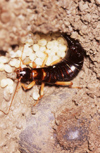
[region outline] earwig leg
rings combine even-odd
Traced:
[[[21,85],[20,83],[16,90],[17,93],[21,87]]]
[[[34,61],[24,62],[22,59],[23,54],[24,50],[24,45],[23,47],[21,57],[19,57],[20,61],[20,66],[21,68],[21,63],[24,65],[30,65],[28,64],[32,63],[32,68],[36,68],[36,63]]]
[[[41,67],[44,67],[47,61],[48,56],[47,52],[46,54],[45,52],[46,56],[43,62]]]
[[[37,105],[39,101],[43,96],[43,89],[45,84],[43,83],[42,82],[40,92],[40,96],[34,105],[35,107]]]
[[[32,64],[32,68],[36,68],[36,64],[33,60]]]
[[[26,90],[27,90],[31,88],[35,85],[35,81],[32,81],[30,84],[26,85],[25,86],[22,82],[21,85],[25,91]]]
[[[41,67],[44,67],[46,63],[48,58],[48,54],[46,53],[45,52],[46,56],[43,62]],[[50,64],[51,65],[53,65],[61,61],[63,59],[59,59],[55,61]]]
[[[72,82],[60,82],[59,81],[55,82],[56,85],[60,85],[67,86],[71,87],[73,84]]]
[[[32,62],[30,61],[23,64],[26,65],[30,65],[28,64],[32,63],[32,68],[36,68],[36,64],[33,60]]]
[[[35,107],[37,105],[39,101],[43,96],[43,89],[45,84],[43,83],[41,84],[40,95],[38,99],[34,105]],[[45,52],[46,56],[43,62],[41,67],[44,67],[46,63],[48,56],[47,52],[46,54]]]
[[[43,91],[45,83],[42,83],[41,85],[40,94],[40,98],[39,98],[40,100],[43,96]]]
[[[30,65],[28,64],[32,63],[32,68],[36,68],[36,63],[33,61],[25,62],[20,58],[21,61],[23,65]]]
[[[57,60],[51,63],[50,65],[52,65],[56,64],[62,60],[63,59],[57,59]]]
[[[58,82],[58,81],[54,83],[57,85],[68,86],[70,88],[76,88],[81,89],[81,87],[75,87],[71,86],[74,84],[71,82]]]

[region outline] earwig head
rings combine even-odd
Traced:
[[[17,79],[20,79],[22,83],[23,82],[26,83],[26,82],[31,80],[31,72],[30,68],[19,68],[15,70],[15,71],[17,75]]]

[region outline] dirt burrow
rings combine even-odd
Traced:
[[[84,153],[84,152],[91,153],[99,153],[100,151],[100,106],[100,38],[100,2],[96,0],[89,0],[85,1],[81,0],[74,1],[62,0],[55,1],[51,0],[45,1],[22,0],[18,1],[17,0],[11,1],[12,0],[4,1],[6,0],[1,0],[0,7],[0,54],[5,54],[6,57],[9,47],[13,47],[19,44],[20,41],[24,41],[25,36],[29,31],[42,33],[65,32],[69,34],[74,38],[79,40],[81,44],[86,51],[86,56],[83,67],[78,76],[73,80],[74,86],[80,86],[83,88],[81,90],[72,88],[70,89],[65,87],[45,86],[44,91],[44,96],[36,107],[33,107],[33,101],[31,96],[32,90],[25,92],[20,88],[16,95],[10,112],[7,116],[0,113],[0,152],[5,153],[20,153],[18,152],[27,153],[34,153],[38,152],[43,153],[47,152],[50,153],[67,153],[71,152]],[[0,102],[6,103],[3,97],[4,89],[0,88]],[[4,71],[0,73],[0,80],[6,76],[6,74]]]

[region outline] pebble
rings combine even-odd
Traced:
[[[5,24],[9,22],[11,20],[11,16],[10,12],[3,11],[5,12],[1,13],[1,22]]]
[[[98,113],[100,116],[100,109],[99,107],[97,111]]]
[[[96,4],[99,5],[100,5],[100,0],[95,0]]]
[[[33,38],[36,43],[37,43],[40,38],[40,35],[39,34],[35,34]]]
[[[82,2],[79,2],[79,7],[80,11],[86,11],[84,10],[88,9],[88,4],[87,3],[83,4]]]

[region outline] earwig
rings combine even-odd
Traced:
[[[83,65],[84,59],[84,50],[80,44],[78,40],[75,40],[66,34],[62,34],[63,38],[64,37],[68,44],[68,50],[66,56],[59,62],[55,64],[53,61],[53,65],[45,67],[45,61],[43,64],[41,68],[36,68],[36,67],[33,61],[33,67],[26,67],[22,68],[21,66],[17,69],[15,71],[17,75],[18,83],[14,94],[8,111],[6,114],[4,111],[0,110],[1,111],[5,114],[7,115],[8,114],[13,100],[17,89],[18,87],[19,82],[21,82],[21,86],[22,86],[24,90],[27,90],[33,87],[37,81],[38,82],[42,84],[41,85],[40,96],[38,100],[43,97],[43,90],[45,83],[59,85],[63,85],[71,87],[74,84],[70,81],[73,80],[75,78],[81,69]],[[31,82],[27,85],[23,84],[26,83],[28,83],[26,82]],[[39,102],[37,101],[35,105]]]

